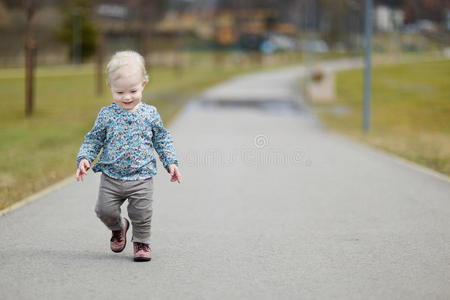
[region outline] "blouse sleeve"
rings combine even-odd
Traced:
[[[105,117],[104,108],[102,108],[99,113],[95,121],[93,128],[85,135],[83,144],[81,146],[79,152],[77,156],[76,163],[77,169],[80,162],[83,158],[87,159],[92,166],[92,163],[97,157],[104,144],[105,139],[106,135]]]
[[[161,162],[166,170],[169,165],[174,164],[178,165],[178,160],[175,153],[174,144],[172,137],[169,131],[165,127],[164,129],[163,123],[159,114],[155,107],[154,109],[156,114],[155,119],[152,123],[152,140],[153,146],[158,154]]]

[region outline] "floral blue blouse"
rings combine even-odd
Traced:
[[[94,172],[101,172],[113,178],[124,180],[140,180],[149,178],[156,174],[156,161],[153,151],[154,147],[163,165],[167,169],[168,165],[178,163],[174,148],[173,140],[168,130],[164,128],[161,118],[155,107],[141,102],[138,108],[134,111],[128,111],[123,109],[115,103],[101,108],[93,128],[87,133],[78,153],[76,162],[77,168],[81,159],[86,158],[90,164],[96,159],[101,149],[103,149],[97,163],[92,168]]]

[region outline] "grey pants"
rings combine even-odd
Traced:
[[[153,178],[143,180],[129,181],[120,180],[109,177],[102,173],[100,182],[98,198],[95,209],[96,214],[105,225],[111,230],[121,230],[125,224],[125,220],[121,216],[121,206],[127,198],[128,200],[128,207],[127,205],[128,215],[132,224],[132,242],[150,243],[153,194]]]

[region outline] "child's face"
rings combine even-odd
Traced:
[[[114,80],[110,83],[110,87],[112,94],[114,102],[122,108],[126,110],[131,110],[141,101],[142,97],[142,93],[146,82],[142,77],[142,76],[139,72],[135,72],[135,73],[127,76],[123,76],[119,78]]]

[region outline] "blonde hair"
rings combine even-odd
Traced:
[[[124,67],[129,71],[131,66],[133,72],[139,72],[142,74],[143,80],[147,83],[149,80],[145,67],[145,63],[144,59],[140,54],[136,52],[131,50],[121,51],[115,53],[112,57],[107,65],[106,69],[107,77],[107,83],[111,84],[111,81],[121,78],[123,76]]]

